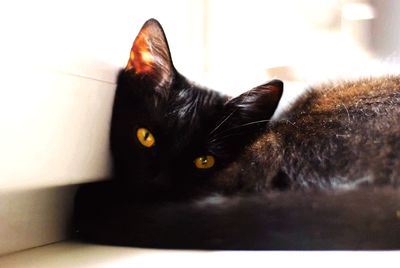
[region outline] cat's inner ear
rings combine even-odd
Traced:
[[[241,126],[257,124],[258,122],[265,124],[273,115],[280,101],[283,91],[283,82],[279,80],[273,80],[244,93],[239,96],[228,101],[227,102],[224,109],[226,114],[230,117],[227,121],[231,121],[227,124]]]
[[[143,25],[133,44],[130,54],[129,60],[125,69],[125,71],[131,71],[138,75],[142,75],[149,76],[155,83],[155,87],[158,88],[167,87],[172,81],[174,73],[174,68],[172,62],[168,45],[164,32],[160,24],[155,19],[150,19]]]

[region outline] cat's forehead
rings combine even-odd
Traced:
[[[216,115],[216,114],[222,106],[223,103],[220,95],[213,91],[204,90],[197,87],[191,86],[192,87],[185,88],[173,93],[173,95],[170,99],[168,105],[168,116],[178,124],[186,124],[193,125],[203,118],[212,115]]]
[[[224,97],[214,91],[207,90],[191,85],[191,86],[178,90],[172,93],[168,101],[167,110],[165,118],[165,121],[168,125],[169,129],[182,134],[191,135],[199,134],[200,135],[206,135],[216,123],[222,111],[224,101]]]

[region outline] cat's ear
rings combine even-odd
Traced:
[[[138,75],[142,75],[150,77],[156,89],[164,88],[169,86],[173,79],[174,74],[174,70],[167,41],[163,30],[158,21],[154,19],[149,19],[142,27],[133,44],[130,54],[129,60],[125,69],[125,71],[131,71]]]
[[[225,105],[225,113],[229,115],[230,119],[227,120],[233,125],[238,125],[255,124],[259,121],[269,120],[273,115],[280,101],[283,91],[283,82],[279,80],[273,80],[265,84],[261,85],[230,100]]]

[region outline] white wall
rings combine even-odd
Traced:
[[[373,21],[371,34],[372,40],[372,47],[375,54],[380,57],[387,61],[396,62],[400,62],[400,35],[398,34],[399,30],[398,30],[400,23],[400,1],[396,0],[388,0],[384,1],[378,0],[370,0],[374,7],[376,12],[377,19]]]
[[[368,72],[370,57],[370,53],[357,38],[360,32],[368,31],[368,20],[361,20],[355,19],[349,22],[347,18],[343,18],[343,11],[352,0],[300,0],[261,1],[255,0],[237,1],[222,0],[208,2],[207,17],[206,22],[208,37],[206,52],[208,72],[211,77],[210,84],[237,94],[253,87],[275,76],[281,79],[298,80],[310,83],[323,80],[337,76],[356,76],[361,71]],[[361,10],[369,5],[365,0],[365,6],[360,5]],[[351,9],[355,12],[360,10]]]

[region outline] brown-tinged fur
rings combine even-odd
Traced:
[[[400,179],[400,76],[389,76],[378,78],[367,78],[355,81],[325,84],[311,89],[291,106],[292,107],[270,125],[265,133],[246,149],[242,155],[215,178],[214,183],[225,192],[264,190],[273,187],[278,184],[294,188],[353,188],[359,185],[370,184],[377,185],[390,184],[398,187]]]

